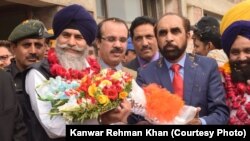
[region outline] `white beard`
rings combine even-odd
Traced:
[[[62,49],[65,48],[72,48],[65,45],[61,45],[57,43],[56,48],[55,47],[56,54],[58,58],[59,63],[66,69],[73,68],[71,69],[81,70],[87,67],[88,66],[87,64],[85,52],[86,49],[82,49],[80,52],[82,52],[82,54],[77,54],[69,52],[66,52]],[[76,46],[75,48],[77,48]],[[79,51],[79,49],[77,50]]]

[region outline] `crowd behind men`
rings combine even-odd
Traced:
[[[129,29],[125,21],[119,18],[107,18],[97,25],[94,19],[84,7],[76,4],[68,6],[56,13],[53,20],[53,27],[54,35],[49,34],[41,21],[30,19],[19,24],[11,33],[7,41],[0,41],[0,67],[7,71],[0,70],[1,81],[0,86],[0,100],[5,102],[0,104],[0,138],[7,141],[11,140],[40,141],[65,140],[65,128],[66,122],[59,116],[52,118],[47,114],[51,107],[50,103],[41,101],[35,91],[35,87],[51,77],[60,76],[64,78],[74,76],[69,69],[79,72],[89,67],[96,69],[92,62],[100,64],[101,68],[110,68],[114,70],[121,70],[130,73],[141,87],[151,83],[156,83],[181,97],[187,105],[197,107],[197,116],[186,124],[193,125],[228,124],[250,124],[250,90],[250,24],[250,12],[245,12],[250,6],[250,1],[245,1],[232,8],[224,16],[220,25],[213,17],[204,17],[192,28],[188,19],[177,14],[167,13],[157,20],[144,16],[135,18]],[[99,118],[87,121],[83,124],[110,124],[114,123],[133,124],[151,124],[142,117],[131,113],[132,104],[125,98],[117,108],[99,116]],[[127,50],[129,36],[131,38],[137,57],[125,65],[122,64]],[[227,59],[218,63],[209,55],[212,51],[223,49],[225,54],[220,56]],[[191,36],[190,29],[194,30],[193,40],[195,46],[193,54],[186,53],[187,41]],[[88,47],[93,45],[94,39],[97,52],[96,60],[88,56]],[[56,41],[55,48],[50,49],[46,58],[47,40],[52,38]],[[55,71],[51,71],[54,65],[66,70],[65,75]],[[3,125],[6,121],[10,122],[6,132]],[[10,108],[11,112],[6,113]]]

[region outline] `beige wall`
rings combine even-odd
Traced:
[[[15,9],[17,8],[21,10],[24,15],[16,18],[19,20],[8,20],[8,18],[5,20],[6,22],[7,29],[11,29],[21,21],[30,18],[34,18],[39,19],[44,22],[47,28],[51,28],[51,26],[54,14],[61,8],[68,5],[73,4],[78,4],[83,5],[86,9],[92,13],[97,22],[103,19],[97,19],[96,10],[96,0],[0,0],[0,6],[6,7],[4,8],[1,7],[1,15],[4,17],[11,17],[21,15],[18,13],[9,16],[9,10],[8,6],[9,6]],[[235,4],[232,2],[239,2],[242,0],[162,0],[162,4],[157,6],[161,6],[162,11],[159,11],[161,15],[167,12],[173,12],[182,14],[190,19],[192,25],[198,21],[204,14],[204,10],[220,17],[230,8]],[[7,30],[4,36],[9,32],[11,31]],[[6,12],[3,11],[7,8]],[[129,8],[128,6],[124,8]]]
[[[39,0],[41,1],[54,4],[58,5],[67,6],[65,5],[78,4],[83,5],[84,7],[90,11],[96,13],[93,11],[96,11],[96,7],[95,0]]]
[[[234,4],[226,0],[181,0],[182,2],[182,11],[184,16],[187,16],[190,20],[191,24],[192,24],[196,23],[203,15],[205,10],[206,11],[207,11],[214,14],[214,15],[218,15],[219,18],[223,16]]]

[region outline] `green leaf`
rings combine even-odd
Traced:
[[[58,107],[63,105],[68,102],[68,99],[57,99],[59,100],[55,100],[51,101],[52,107]]]

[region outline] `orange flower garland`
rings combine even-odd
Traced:
[[[174,94],[172,94],[168,91],[166,89],[162,88],[156,84],[151,84],[143,88],[145,93],[147,103],[146,106],[147,116],[152,119],[157,118],[161,122],[169,122],[173,120],[179,113],[181,109],[182,109],[184,105],[184,101],[178,96]]]

